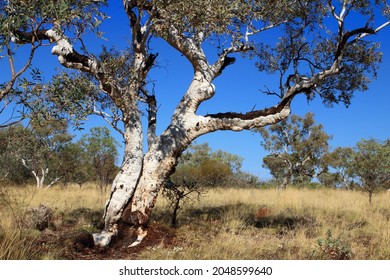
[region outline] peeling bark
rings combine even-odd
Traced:
[[[127,125],[124,132],[125,140],[125,149],[124,156],[121,168],[112,185],[110,197],[106,204],[104,213],[105,227],[104,231],[101,233],[93,235],[95,244],[101,246],[107,246],[110,242],[112,237],[117,234],[117,224],[125,207],[128,203],[133,195],[138,184],[142,169],[143,163],[143,142],[141,121],[137,110],[133,115],[133,123]]]

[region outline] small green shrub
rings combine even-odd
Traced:
[[[324,259],[341,260],[348,260],[352,259],[353,253],[352,255],[352,251],[350,247],[345,241],[341,239],[341,236],[335,237],[334,238],[332,232],[330,229],[327,231],[326,238],[324,239],[319,239],[317,240],[317,244],[319,245],[321,253],[320,257]]]

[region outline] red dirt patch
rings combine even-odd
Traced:
[[[161,245],[169,247],[176,245],[176,236],[174,230],[163,225],[154,223],[148,226],[148,233],[144,240],[138,246],[132,247],[127,247],[135,240],[133,229],[129,227],[125,227],[121,228],[120,233],[111,243],[108,248],[102,248],[93,246],[92,236],[87,231],[75,231],[75,229],[70,227],[66,227],[52,231],[43,232],[41,237],[36,241],[42,252],[46,251],[50,252],[53,247],[61,248],[61,259],[84,260],[104,260],[127,259],[137,259],[140,252],[146,248]]]

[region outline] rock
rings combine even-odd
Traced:
[[[42,204],[37,207],[32,208],[27,211],[25,215],[24,222],[25,226],[31,228],[36,229],[42,231],[49,227],[51,225],[53,217],[53,210],[50,208]]]

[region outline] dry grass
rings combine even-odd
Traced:
[[[168,245],[163,243],[147,247],[136,256],[140,259],[350,259],[390,259],[390,195],[386,193],[375,196],[371,207],[366,196],[358,192],[324,189],[315,190],[301,189],[288,189],[284,191],[252,189],[235,189],[216,189],[211,191],[201,199],[199,203],[183,207],[179,214],[178,227],[175,231],[176,239]],[[66,189],[56,188],[38,191],[32,188],[8,188],[0,194],[3,198],[0,203],[0,209],[3,218],[0,222],[0,259],[57,259],[64,255],[64,244],[52,244],[43,252],[36,252],[34,246],[42,233],[17,226],[26,209],[42,204],[54,209],[53,233],[69,225],[75,230],[97,231],[100,226],[102,210],[108,194],[102,196],[97,188],[91,185],[82,188],[72,187]],[[160,196],[151,220],[169,225],[169,214],[166,209],[167,202]]]
[[[142,253],[140,258],[157,259],[314,259],[341,259],[345,258],[360,259],[390,259],[390,196],[386,193],[376,196],[372,208],[368,203],[368,198],[359,192],[324,189],[316,190],[300,189],[289,189],[284,191],[244,189],[218,189],[210,192],[199,204],[187,209],[183,209],[179,221],[178,235],[182,241],[180,245],[175,248],[156,247]],[[165,203],[160,201],[161,206]]]
[[[45,241],[40,240],[42,233],[35,229],[27,228],[25,221],[29,209],[36,207],[42,204],[51,208],[54,213],[54,218],[51,225],[46,231],[50,236],[51,232],[55,233],[57,229],[69,226],[75,231],[86,230],[93,231],[100,226],[103,210],[103,206],[108,196],[103,194],[92,184],[80,188],[73,186],[63,189],[59,187],[55,187],[50,189],[37,190],[34,186],[19,187],[5,186],[0,186],[0,211],[1,215],[0,226],[0,259],[54,259],[61,258],[67,248],[64,247],[65,243],[53,244],[41,244]],[[37,243],[43,246],[37,249]]]

